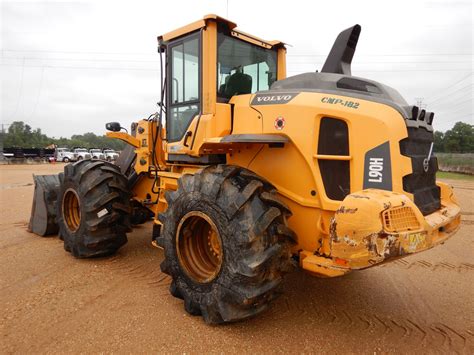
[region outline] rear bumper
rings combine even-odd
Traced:
[[[300,263],[303,269],[320,276],[340,276],[352,270],[363,269],[429,249],[444,242],[456,233],[460,225],[460,208],[455,198],[451,187],[443,183],[438,182],[441,192],[441,208],[425,217],[413,202],[403,194],[379,190],[370,189],[351,194],[346,197],[336,212],[331,225],[329,238],[330,252],[326,255],[315,255],[304,251],[300,253]]]

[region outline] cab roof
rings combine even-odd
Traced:
[[[160,36],[158,36],[158,43],[168,42],[174,39],[195,31],[205,27],[208,21],[214,21],[226,25],[233,36],[237,37],[245,41],[262,46],[262,47],[269,48],[284,46],[283,42],[276,40],[270,41],[264,40],[236,29],[237,25],[233,22],[214,14],[208,14],[201,19]]]

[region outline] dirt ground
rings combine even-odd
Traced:
[[[77,260],[63,250],[62,242],[57,237],[43,238],[27,232],[33,192],[32,174],[50,174],[62,170],[61,164],[56,165],[0,166],[0,353],[77,352],[169,352],[175,353],[228,352],[303,352],[374,353],[387,352],[474,353],[474,263],[473,259],[474,211],[474,182],[451,181],[462,207],[462,228],[452,239],[437,248],[387,264],[333,279],[320,279],[298,272],[289,275],[284,284],[284,293],[267,312],[254,319],[224,326],[208,326],[200,318],[187,315],[180,300],[174,298],[168,293],[169,277],[161,273],[159,267],[164,252],[151,246],[151,227],[145,226],[136,229],[129,236],[129,243],[114,257],[92,260]]]

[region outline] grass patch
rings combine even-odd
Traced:
[[[444,179],[459,180],[474,181],[474,175],[460,174],[459,173],[445,172],[438,171],[436,175],[437,178]]]

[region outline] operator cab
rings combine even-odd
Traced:
[[[204,19],[167,34],[159,37],[159,48],[161,53],[165,52],[167,65],[166,72],[166,127],[167,139],[169,143],[183,141],[185,146],[188,138],[196,132],[190,132],[190,126],[193,120],[209,114],[216,115],[217,105],[228,105],[231,98],[236,95],[250,94],[255,92],[269,89],[274,82],[285,78],[285,47],[280,41],[267,42],[235,30],[236,24],[215,15],[207,15]]]

